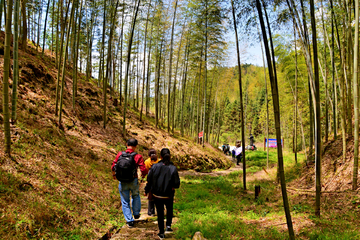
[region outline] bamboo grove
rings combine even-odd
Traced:
[[[281,138],[288,139],[294,152],[303,151],[309,162],[314,160],[316,164],[316,214],[320,216],[321,166],[322,144],[332,139],[342,138],[342,162],[347,157],[346,145],[354,138],[354,161],[353,190],[358,188],[359,85],[358,72],[358,39],[359,10],[358,1],[351,0],[309,1],[281,0],[277,1],[257,0],[238,1],[180,0],[165,1],[155,0],[98,0],[0,0],[0,28],[6,32],[4,48],[3,109],[6,149],[10,155],[10,122],[16,124],[16,80],[19,74],[17,63],[17,47],[20,40],[22,49],[26,51],[27,44],[33,44],[43,55],[45,50],[54,55],[58,69],[56,95],[56,112],[61,127],[65,65],[73,67],[73,107],[77,100],[78,71],[86,76],[83,81],[94,81],[103,92],[103,127],[106,128],[108,92],[123,108],[123,121],[119,123],[125,132],[127,109],[132,108],[140,111],[140,120],[150,116],[154,117],[156,127],[162,128],[173,134],[177,131],[198,140],[198,132],[204,132],[204,142],[216,144],[241,138],[245,147],[245,136],[252,132],[259,136],[276,135],[279,142]],[[246,65],[241,58],[245,41],[261,47],[263,66]],[[8,84],[10,64],[10,34],[14,34],[12,111],[10,115]],[[282,153],[281,147],[278,151],[280,166]],[[232,40],[234,32],[236,36],[236,49]],[[279,179],[284,182],[282,174],[279,168]],[[229,64],[236,54],[237,62]],[[272,112],[269,107],[272,102],[274,108]],[[244,175],[244,189],[247,181]]]

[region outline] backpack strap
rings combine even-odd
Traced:
[[[130,154],[133,159],[135,163],[136,166],[135,156],[139,153],[134,152]]]

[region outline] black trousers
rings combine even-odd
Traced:
[[[148,215],[154,215],[155,213],[155,204],[153,198],[152,200],[148,200]]]
[[[236,156],[237,161],[237,165],[241,162],[242,154],[238,154],[240,155]]]
[[[166,199],[154,198],[154,200],[157,212],[157,216],[159,231],[160,235],[164,233],[164,204],[166,207],[167,212],[166,217],[166,226],[171,226],[172,222],[173,214],[173,198]]]

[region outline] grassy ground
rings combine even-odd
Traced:
[[[263,172],[264,176],[269,176],[262,178],[256,171],[266,167],[266,152],[258,151],[247,153],[248,179],[247,185],[248,191],[244,193],[242,182],[242,171],[237,171],[230,174],[218,177],[210,176],[185,176],[182,180],[181,187],[177,193],[175,207],[179,220],[176,225],[177,230],[176,237],[180,239],[191,239],[195,232],[201,231],[206,239],[287,239],[288,235],[279,185],[274,182],[275,173],[274,169],[268,171],[269,175]],[[310,194],[305,194],[289,191],[290,206],[294,228],[297,238],[304,239],[360,239],[359,216],[359,207],[355,203],[360,199],[355,195],[329,196],[322,196],[322,218],[316,218],[313,213],[314,196]],[[291,154],[285,152],[284,160],[286,168],[287,185],[291,185],[291,180],[297,178],[300,172],[301,163],[295,165]],[[254,185],[260,185],[262,191],[258,199],[254,200]],[[272,150],[269,159],[270,165],[274,166],[276,159],[276,152]],[[299,159],[303,160],[303,156],[299,155]]]

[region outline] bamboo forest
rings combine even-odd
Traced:
[[[92,239],[285,239],[360,239],[359,126],[359,0],[145,0],[0,0],[0,139],[0,239],[64,239],[69,240]]]

